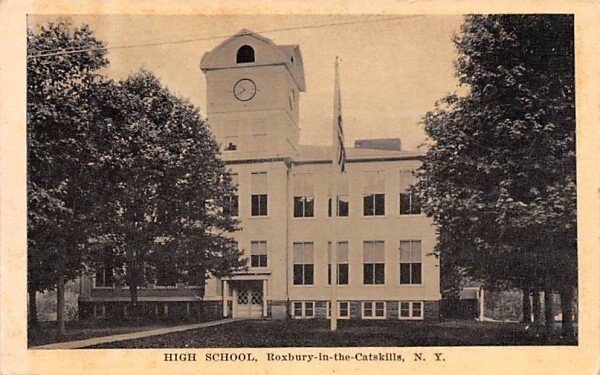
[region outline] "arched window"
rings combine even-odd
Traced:
[[[246,63],[255,62],[255,55],[254,50],[251,46],[247,45],[243,45],[245,46],[240,47],[237,53],[236,63]]]

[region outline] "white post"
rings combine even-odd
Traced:
[[[482,321],[483,321],[484,315],[484,290],[482,286],[480,289],[480,313],[479,320]]]
[[[221,282],[223,283],[222,288],[222,307],[223,317],[227,317],[228,315],[228,283],[225,279]]]
[[[235,288],[233,289],[232,308],[232,317],[238,316],[237,315],[237,292],[238,294],[237,288]]]
[[[262,297],[263,303],[263,317],[267,318],[267,281],[265,278],[263,281],[263,299]]]
[[[332,187],[332,214],[331,223],[332,227],[331,256],[331,290],[330,327],[331,331],[337,331],[337,325],[338,310],[337,301],[337,260],[338,256],[337,245],[337,220],[339,208],[338,205],[337,178],[343,171],[342,167],[345,162],[345,155],[343,151],[344,142],[343,135],[341,109],[341,94],[339,84],[339,58],[336,56],[335,66],[333,116],[332,149],[331,177]]]

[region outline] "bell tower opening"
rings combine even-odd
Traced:
[[[255,53],[254,49],[250,46],[248,45],[244,45],[238,49],[236,59],[236,63],[240,64],[241,63],[248,63],[255,62]]]

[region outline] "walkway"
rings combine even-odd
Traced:
[[[152,336],[178,332],[227,324],[239,320],[230,318],[220,320],[194,324],[170,327],[138,332],[93,338],[81,340],[56,343],[32,347],[28,349],[74,349],[87,347],[102,344],[121,341],[136,339]]]

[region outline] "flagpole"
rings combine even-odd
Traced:
[[[337,266],[338,260],[337,222],[338,212],[337,182],[338,176],[342,171],[345,160],[342,156],[343,150],[343,135],[341,125],[341,103],[339,81],[339,57],[336,56],[335,67],[334,94],[334,106],[332,158],[331,170],[332,178],[331,177],[332,184],[331,211],[332,215],[331,220],[333,227],[331,232],[333,237],[331,243],[330,249],[331,253],[331,274],[330,329],[332,332],[337,330],[338,307],[337,304],[337,292],[338,270]]]
[[[330,327],[331,331],[337,331],[337,317],[338,313],[337,298],[337,255],[337,224],[336,219],[338,214],[337,191],[337,178],[336,164],[332,162],[332,196],[331,200],[332,210],[332,219],[333,228],[332,233],[333,237],[330,248],[331,248],[331,305],[330,312],[331,316],[330,323]]]

